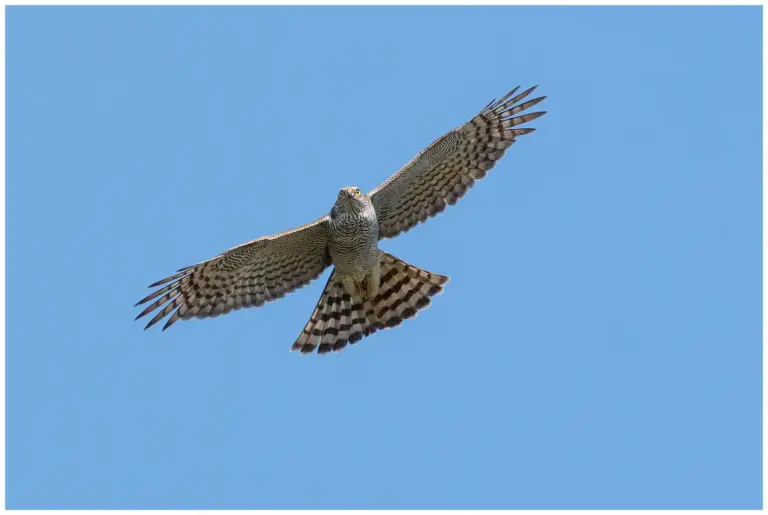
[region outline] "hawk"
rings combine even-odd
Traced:
[[[149,288],[161,287],[135,305],[150,303],[135,319],[141,318],[163,306],[146,325],[145,330],[169,315],[163,331],[179,320],[214,317],[247,307],[256,307],[282,297],[314,280],[329,266],[334,266],[315,309],[291,349],[302,353],[338,351],[381,329],[391,328],[412,317],[431,303],[431,297],[441,292],[449,277],[423,270],[379,249],[379,240],[397,236],[456,203],[476,181],[482,179],[518,138],[536,130],[519,126],[546,114],[542,112],[519,114],[547,98],[541,97],[522,102],[537,86],[515,95],[519,86],[496,101],[492,101],[474,118],[436,140],[377,188],[366,195],[354,186],[341,189],[330,213],[309,224],[239,245],[212,259],[180,269],[176,274],[154,283]]]

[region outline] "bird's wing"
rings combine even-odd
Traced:
[[[165,317],[171,315],[163,329],[182,319],[214,317],[240,308],[261,306],[266,302],[277,299],[317,278],[332,263],[327,248],[327,216],[312,223],[274,235],[260,238],[235,247],[212,259],[179,270],[176,274],[152,284],[150,288],[165,285],[137,303],[136,306],[152,301],[135,319],[141,318],[168,302],[149,322],[147,329]]]
[[[482,179],[515,141],[517,137],[533,132],[534,128],[517,128],[522,124],[542,116],[546,112],[537,112],[521,115],[517,114],[541,102],[545,97],[540,97],[518,104],[534,90],[535,86],[513,97],[519,87],[514,89],[497,101],[493,101],[469,122],[451,131],[435,141],[376,189],[369,193],[379,221],[380,238],[391,238],[444,210],[447,204],[453,205],[477,180]]]

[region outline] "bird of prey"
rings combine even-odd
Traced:
[[[437,139],[376,189],[366,194],[355,187],[346,187],[340,190],[330,213],[309,224],[239,245],[209,260],[180,269],[176,274],[152,284],[150,288],[161,287],[136,304],[150,303],[135,319],[141,318],[166,304],[149,322],[145,330],[169,315],[163,331],[179,320],[213,317],[246,307],[256,307],[282,297],[316,279],[329,265],[334,267],[313,313],[291,349],[302,353],[338,351],[379,330],[396,326],[430,304],[430,297],[440,293],[450,278],[421,269],[379,249],[379,240],[397,236],[456,203],[478,179],[482,179],[518,138],[536,130],[519,126],[541,116],[546,112],[521,113],[547,98],[541,97],[522,102],[537,86],[516,95],[519,86],[496,101],[492,101],[471,120]]]

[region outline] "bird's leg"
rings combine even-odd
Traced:
[[[345,291],[353,298],[357,295],[359,295],[359,292],[357,283],[353,277],[346,276],[342,278],[342,283]]]
[[[357,280],[351,277],[347,277],[342,280],[344,288],[353,298],[358,297],[362,300],[373,299],[378,292],[378,287],[379,277],[378,278],[378,269],[376,269],[375,284],[371,275],[367,276],[360,280]]]
[[[371,270],[367,278],[367,290],[368,298],[372,300],[375,299],[378,293],[380,284],[380,272],[379,263],[377,262]]]
[[[360,297],[364,302],[367,298],[367,290],[365,280],[365,278],[360,281],[356,281],[356,286]]]

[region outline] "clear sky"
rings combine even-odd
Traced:
[[[761,9],[743,8],[7,8],[7,508],[761,508]],[[314,308],[328,274],[277,303],[211,320],[180,322],[164,333],[133,320],[149,283],[250,239],[306,223],[328,212],[341,186],[373,189],[439,135],[467,121],[492,99],[516,85],[538,84],[548,113],[458,205],[381,247],[417,266],[452,277],[443,294],[420,316],[335,355],[302,357],[288,350]]]

